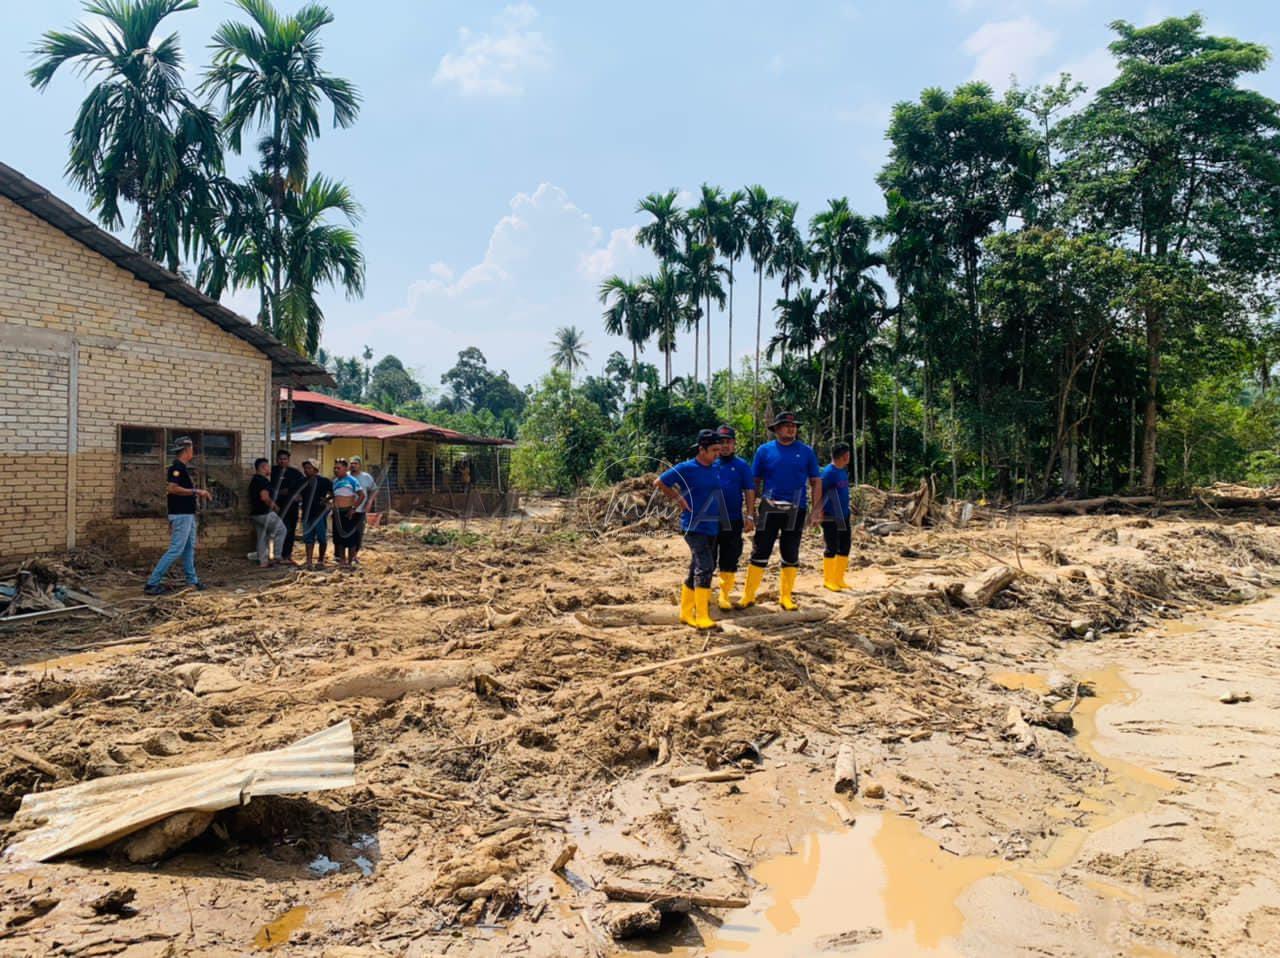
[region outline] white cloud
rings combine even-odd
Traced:
[[[453,88],[464,96],[518,97],[524,93],[526,80],[529,74],[547,69],[551,60],[551,48],[541,32],[531,29],[538,15],[536,9],[526,1],[505,7],[493,20],[491,32],[475,32],[465,27],[459,29],[457,49],[443,55],[433,78],[433,84]]]
[[[1053,80],[1059,73],[1069,73],[1074,80],[1084,84],[1088,89],[1088,93],[1084,99],[1091,99],[1093,94],[1111,82],[1117,74],[1114,55],[1105,47],[1101,47],[1074,61],[1064,64],[1053,72],[1052,76],[1046,78],[1046,82]]]
[[[1039,74],[1037,63],[1053,50],[1056,40],[1056,35],[1028,15],[1014,19],[988,22],[981,26],[964,41],[963,50],[976,59],[971,78],[986,82],[998,91],[1008,87],[1011,76],[1027,77]]]
[[[519,384],[533,381],[548,369],[548,344],[557,326],[574,324],[586,331],[592,369],[598,369],[613,349],[629,350],[624,341],[605,336],[600,325],[599,283],[611,273],[634,277],[655,268],[651,255],[635,242],[637,225],[606,229],[599,226],[558,187],[544,182],[531,193],[517,193],[510,202],[510,211],[495,224],[482,260],[460,271],[438,262],[427,267],[427,276],[410,284],[404,305],[358,326],[340,328],[335,324],[326,329],[326,349],[345,356],[367,343],[379,354],[394,353],[410,366],[421,368],[424,381],[434,386],[440,374],[452,365],[458,351],[472,345],[480,347],[492,368],[506,368]]]

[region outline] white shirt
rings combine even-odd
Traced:
[[[376,482],[373,476],[365,470],[361,470],[359,474],[353,476],[359,483],[361,487],[366,493],[366,497],[356,511],[361,513],[365,513],[369,511],[369,507],[376,489]]]

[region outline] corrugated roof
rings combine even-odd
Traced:
[[[314,391],[294,389],[293,396],[294,403],[308,403],[367,417],[371,422],[307,422],[292,432],[293,441],[305,442],[334,437],[388,439],[412,436],[452,444],[508,446],[515,445],[512,440],[500,438],[472,436],[450,429],[365,407]],[[281,389],[281,400],[287,399],[288,389]]]
[[[49,191],[0,161],[0,194],[133,275],[161,293],[198,313],[224,330],[253,346],[272,360],[273,377],[308,385],[333,383],[332,376],[327,370],[293,351],[259,326],[233,312],[96,225]]]
[[[188,810],[213,811],[247,803],[254,796],[293,794],[354,786],[354,755],[351,722],[346,720],[281,749],[173,768],[110,776],[47,792],[26,794],[12,822],[19,827],[37,826],[6,850],[6,855],[40,861],[71,852],[97,849],[175,813]]]

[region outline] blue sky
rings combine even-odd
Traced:
[[[720,0],[632,3],[327,0],[337,19],[324,33],[327,69],[356,82],[366,102],[354,129],[325,131],[313,150],[313,170],[346,179],[366,210],[360,231],[369,266],[366,296],[356,303],[328,293],[324,345],[333,353],[395,353],[432,388],[461,348],[474,344],[522,385],[544,373],[553,330],[572,323],[586,330],[593,371],[622,343],[603,334],[594,290],[607,274],[643,274],[653,263],[634,243],[636,201],[647,192],[675,188],[692,192],[705,180],[729,188],[755,183],[798,202],[805,220],[832,196],[847,195],[855,209],[871,215],[882,205],[873,179],[885,156],[884,131],[892,104],[932,85],[950,87],[976,76],[1004,90],[1012,73],[1024,84],[1049,80],[1065,69],[1095,89],[1110,77],[1108,22],[1118,18],[1143,23],[1194,9],[1160,2],[973,0],[772,3]],[[0,98],[8,120],[0,158],[84,210],[84,201],[63,179],[67,133],[86,87],[69,71],[40,95],[24,81],[31,47],[45,29],[67,27],[82,15],[79,0],[5,1],[0,53]],[[1280,23],[1267,3],[1200,3],[1209,30],[1280,47]],[[206,44],[217,23],[236,13],[224,0],[203,0],[197,10],[175,15],[166,24],[180,33],[193,76],[207,63]],[[755,305],[754,285],[744,273],[737,286],[735,353],[746,354]],[[1280,100],[1280,69],[1273,63],[1252,85]],[[725,318],[715,320],[716,364],[725,362]],[[253,316],[254,293],[230,296],[231,306]],[[691,344],[681,344],[676,373],[689,369]]]

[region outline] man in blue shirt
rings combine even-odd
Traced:
[[[849,588],[844,579],[851,549],[851,513],[848,468],[851,456],[851,447],[846,443],[838,443],[832,447],[832,461],[821,472],[823,517],[822,526],[825,547],[823,564],[824,587],[832,591],[843,591]]]
[[[759,507],[750,565],[740,607],[753,605],[775,542],[780,540],[781,567],[779,593],[780,606],[787,612],[798,608],[791,597],[798,572],[799,550],[807,516],[811,523],[819,523],[822,517],[821,488],[817,458],[812,448],[797,439],[799,419],[793,412],[781,412],[769,426],[776,438],[756,449],[752,469],[759,499]],[[815,503],[811,515],[806,507],[810,496]]]
[[[715,544],[715,552],[719,569],[719,584],[718,605],[721,610],[733,609],[731,598],[742,553],[744,530],[754,532],[755,488],[751,468],[747,462],[736,454],[736,431],[728,425],[722,425],[715,431],[720,443],[719,455],[715,463],[726,509],[727,526],[723,522]]]
[[[714,465],[719,453],[719,437],[710,429],[699,431],[695,457],[666,470],[655,482],[655,486],[670,500],[678,504],[682,510],[680,525],[691,553],[689,572],[682,586],[680,622],[700,629],[710,628],[715,624],[709,615],[710,587],[715,564],[714,544],[720,532],[724,509],[720,480]]]

